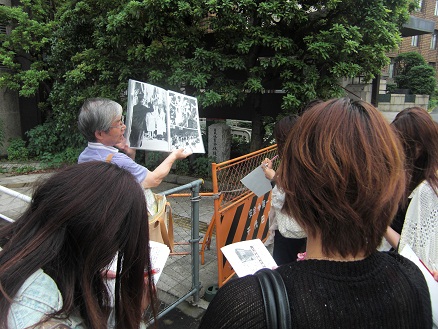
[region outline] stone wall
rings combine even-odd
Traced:
[[[407,94],[409,95],[401,94],[380,94],[378,101],[378,110],[385,112],[399,112],[404,109],[409,107],[418,106],[423,108],[427,110],[428,106],[429,99],[429,95],[413,95]]]

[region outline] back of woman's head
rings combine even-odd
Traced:
[[[398,113],[391,125],[400,138],[403,146],[406,158],[406,168],[409,182],[407,187],[406,198],[423,180],[427,180],[435,189],[438,189],[438,179],[437,175],[438,167],[438,130],[437,125],[427,111],[419,107],[410,107]]]
[[[287,139],[287,137],[292,128],[298,119],[298,116],[294,115],[288,115],[277,121],[274,127],[274,134],[275,140],[277,145],[278,153],[281,156],[282,153]]]
[[[13,297],[25,279],[40,267],[54,279],[63,297],[63,312],[68,314],[75,309],[79,309],[89,328],[100,327],[106,315],[104,310],[110,300],[101,275],[118,251],[122,272],[116,282],[116,292],[120,286],[125,287],[120,292],[120,303],[116,303],[123,320],[118,328],[133,328],[141,317],[140,308],[142,292],[144,288],[144,269],[150,269],[149,259],[147,210],[144,195],[140,186],[129,172],[115,165],[104,162],[89,162],[69,167],[53,175],[35,190],[30,206],[20,219],[0,232],[0,240],[3,250],[0,254],[0,283],[9,297]],[[3,295],[0,300],[0,315],[4,315],[6,300]]]
[[[328,255],[338,253],[344,256],[357,254],[364,251],[367,255],[374,251],[379,244],[390,221],[394,215],[403,192],[405,182],[403,172],[403,154],[399,141],[384,118],[372,105],[361,101],[353,102],[346,98],[340,98],[318,103],[304,113],[295,126],[288,138],[280,165],[278,183],[285,193],[285,202],[283,210],[296,219],[309,235],[321,237],[324,253]]]

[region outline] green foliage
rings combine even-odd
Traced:
[[[413,94],[431,95],[435,92],[436,86],[436,73],[434,68],[426,64],[412,67],[406,75],[409,81],[409,88]]]
[[[41,161],[43,168],[60,168],[66,165],[71,165],[77,163],[78,158],[83,149],[67,147],[64,151],[54,154],[46,152],[42,154],[37,158]]]
[[[177,161],[175,167],[176,167],[175,172],[180,175],[189,175],[191,171],[190,168],[190,163],[188,158]]]
[[[23,165],[12,169],[17,174],[24,174],[28,173],[33,172],[37,169],[35,166],[29,165]]]
[[[387,83],[386,86],[386,92],[389,93],[393,92],[396,88],[397,90],[397,84],[393,83]]]
[[[154,170],[157,166],[161,164],[161,163],[164,159],[163,153],[161,152],[152,151],[144,152],[138,152],[138,151],[135,153],[145,153],[145,159],[146,157],[145,166],[151,170]]]
[[[410,89],[411,92],[415,94],[423,94],[432,95],[435,91],[436,86],[435,69],[427,64],[422,55],[416,52],[409,52],[398,55],[395,59],[396,75],[394,79],[399,89]]]
[[[233,136],[231,142],[231,158],[234,158],[250,153],[250,143],[246,141],[246,139],[242,137],[237,137]]]
[[[10,139],[8,149],[7,147],[8,160],[17,161],[26,161],[29,159],[28,148],[27,150],[25,141],[19,138]]]
[[[54,19],[55,7],[55,3],[43,1],[22,1],[20,6],[0,6],[0,22],[7,22],[12,28],[10,34],[0,34],[0,62],[10,70],[4,71],[0,76],[0,87],[7,87],[14,90],[18,90],[21,96],[30,96],[35,95],[40,87],[47,88],[47,84],[51,79],[50,69],[47,63],[45,56],[49,51],[53,41],[50,37],[55,29],[57,21]],[[21,63],[26,63],[22,67]],[[19,58],[21,62],[16,61]]]
[[[63,153],[67,150],[72,148],[75,149],[83,148],[86,143],[84,138],[78,133],[76,128],[67,130],[60,129],[61,125],[52,120],[50,120],[43,124],[35,127],[26,133],[29,139],[29,143],[28,147],[31,156],[39,157],[44,155],[51,154]]]
[[[398,88],[403,89],[410,89],[410,78],[408,74],[411,69],[416,66],[421,66],[427,64],[425,60],[422,55],[416,52],[408,52],[406,53],[402,53],[397,56],[394,61],[395,71],[395,75],[394,79],[397,84]]]
[[[433,94],[435,95],[431,95],[433,96],[429,98],[428,109],[430,111],[431,111],[438,107],[438,98],[436,94]]]
[[[47,145],[43,145],[41,137],[31,142],[35,153],[58,152],[68,146],[78,146],[82,141],[78,135],[76,127],[78,109],[86,97],[107,97],[126,105],[125,92],[129,78],[147,82],[177,91],[183,86],[187,94],[197,97],[201,107],[242,104],[250,98],[248,92],[259,95],[267,90],[281,89],[286,92],[282,106],[285,112],[293,112],[311,99],[335,97],[341,92],[338,82],[339,77],[360,75],[370,79],[379,74],[382,67],[388,63],[387,52],[396,48],[400,40],[399,29],[408,18],[415,1],[371,0],[290,1],[280,0],[265,1],[245,0],[236,1],[196,0],[130,1],[125,0],[99,1],[82,0],[50,1],[21,1],[17,7],[0,6],[0,20],[14,27],[11,35],[0,35],[0,62],[10,70],[0,71],[0,85],[19,91],[23,97],[42,92],[42,106],[54,126],[43,126],[41,130],[48,130]],[[16,58],[27,59],[23,67]],[[256,103],[253,110],[258,113],[260,103]]]
[[[194,164],[193,162],[194,174],[195,176],[204,179],[211,179],[212,175],[211,165],[214,161],[215,162],[213,157],[203,156],[195,159]]]

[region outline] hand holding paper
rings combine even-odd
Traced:
[[[243,178],[241,180],[242,183],[259,197],[263,195],[272,190],[271,180],[275,174],[275,172],[272,168],[272,162],[279,156],[277,155],[271,159],[267,159],[259,166]],[[269,170],[274,173],[271,175],[267,175],[265,170]],[[266,177],[269,176],[270,178]]]

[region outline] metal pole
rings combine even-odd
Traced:
[[[199,277],[199,243],[200,239],[199,232],[199,202],[201,197],[199,194],[200,189],[200,185],[198,184],[192,187],[191,208],[192,208],[191,213],[192,228],[191,237],[191,244],[192,266],[192,287],[195,291],[195,294],[193,296],[193,301],[196,305],[199,301],[200,286]]]
[[[31,197],[28,196],[17,192],[15,191],[0,185],[0,191],[17,198],[29,203],[31,202]]]

